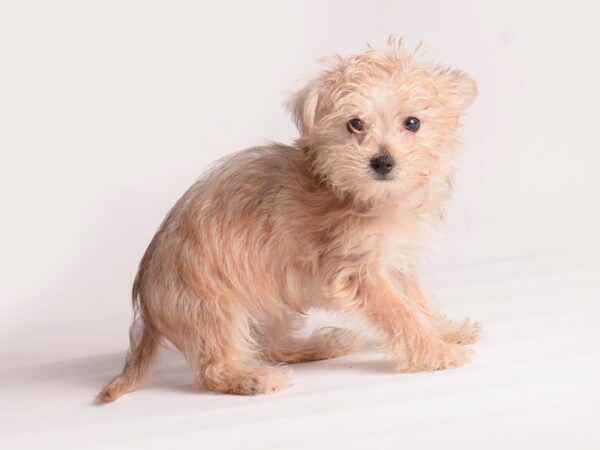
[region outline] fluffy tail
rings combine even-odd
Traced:
[[[137,317],[132,326],[130,334],[130,349],[127,356],[125,366],[121,374],[116,377],[107,384],[98,395],[99,400],[103,402],[111,402],[128,392],[135,390],[139,383],[144,377],[155,354],[161,339],[158,334],[144,323],[141,317]]]

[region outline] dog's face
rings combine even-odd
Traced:
[[[477,91],[475,83],[463,73],[419,64],[412,54],[402,53],[397,47],[386,51],[371,51],[358,56],[336,59],[330,69],[312,81],[292,99],[290,106],[301,134],[297,144],[307,153],[314,173],[326,181],[339,196],[351,195],[356,200],[368,202],[404,195],[427,183],[458,142],[457,136],[458,120],[475,98]]]

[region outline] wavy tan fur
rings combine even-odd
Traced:
[[[314,307],[339,309],[362,316],[379,330],[385,343],[383,349],[397,371],[434,370],[457,366],[468,360],[470,351],[462,345],[477,340],[478,325],[451,323],[428,307],[417,283],[417,256],[430,240],[430,232],[443,217],[443,206],[452,188],[452,161],[458,145],[459,119],[478,93],[475,84],[466,74],[421,62],[416,52],[409,52],[393,41],[388,48],[330,60],[328,68],[291,99],[290,109],[301,133],[293,146],[274,144],[245,150],[223,159],[189,189],[169,213],[150,244],[140,264],[132,295],[136,314],[131,332],[131,347],[124,370],[99,393],[100,400],[111,401],[138,386],[161,340],[166,339],[184,353],[198,382],[206,389],[227,393],[250,394],[277,391],[291,385],[290,368],[280,364],[331,358],[355,351],[359,337],[343,329],[323,329],[304,339],[293,333],[303,324],[305,311]],[[387,153],[397,164],[386,179],[378,179],[369,163],[375,154]],[[408,115],[420,118],[422,127],[416,132],[407,131],[401,123]],[[364,132],[351,133],[346,123],[356,116],[365,122]]]

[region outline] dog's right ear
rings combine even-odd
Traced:
[[[301,136],[305,136],[310,133],[311,130],[315,123],[319,101],[321,88],[316,81],[311,81],[302,89],[291,97],[290,101],[288,103],[288,109],[291,113]]]

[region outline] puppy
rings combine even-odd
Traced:
[[[131,344],[124,370],[103,389],[98,397],[107,403],[138,386],[163,338],[171,342],[186,356],[196,379],[205,389],[234,394],[270,393],[291,386],[291,374],[285,363],[320,360],[346,355],[357,348],[357,335],[338,328],[320,329],[306,339],[296,336],[308,309],[315,307],[339,309],[360,315],[381,333],[385,351],[395,371],[437,370],[461,365],[468,360],[470,351],[462,345],[476,342],[478,324],[450,322],[428,307],[418,285],[415,260],[433,225],[440,221],[452,184],[451,162],[458,144],[459,119],[477,95],[476,85],[466,74],[421,62],[417,54],[392,41],[388,47],[345,58],[335,57],[327,68],[292,98],[289,105],[300,133],[293,146],[275,144],[245,150],[224,159],[185,193],[166,217],[142,258],[133,287],[134,319],[130,334]]]

